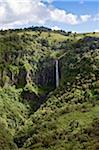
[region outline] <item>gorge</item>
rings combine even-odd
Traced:
[[[33,28],[10,30],[0,31],[0,130],[0,150],[70,150],[99,150],[99,79],[99,32],[94,33],[76,34],[72,33],[68,34],[64,31],[65,32],[59,31],[45,30],[39,27],[31,29]]]

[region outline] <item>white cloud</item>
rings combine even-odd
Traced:
[[[24,14],[25,12],[25,14],[29,12],[29,10],[30,12],[32,8],[31,5],[31,1],[30,0],[23,2],[19,0],[6,0],[6,2],[8,6],[13,13],[17,15],[22,14]]]
[[[94,32],[99,32],[99,29],[95,29]]]
[[[51,3],[56,0],[42,0],[45,2]]]
[[[55,26],[51,28],[53,29],[51,30],[59,30],[61,29],[57,26]]]
[[[87,22],[91,17],[91,15],[81,15],[80,17],[82,22]]]
[[[67,13],[63,10],[57,9],[52,9],[54,10],[50,10],[51,19],[54,21],[61,22],[69,24],[72,24],[73,25],[78,23],[77,18],[77,16],[71,13]]]
[[[80,4],[84,4],[84,0],[80,0]]]
[[[5,28],[10,28],[19,27],[23,25],[24,26],[30,24],[38,24],[43,25],[47,23],[48,21],[51,22],[56,22],[60,23],[67,24],[75,25],[79,23],[89,21],[87,20],[91,17],[88,15],[82,15],[79,20],[79,16],[76,15],[71,13],[67,13],[65,10],[57,9],[59,8],[50,7],[50,6],[45,4],[40,0],[4,0],[0,0],[0,29]],[[46,0],[49,2],[54,1],[52,0]]]
[[[1,5],[0,8],[0,23],[4,18],[5,20],[6,12],[5,7]]]
[[[93,21],[99,21],[99,12],[98,15],[97,13],[93,19]]]
[[[1,12],[1,10],[4,10],[0,14],[0,28],[2,28],[4,26],[8,26],[8,28],[16,24],[17,25],[21,24],[25,25],[29,23],[34,23],[43,24],[48,20],[49,16],[49,11],[50,10],[46,9],[46,6],[38,0],[33,0],[35,1],[30,0],[26,1],[26,0],[24,2],[20,0],[6,0],[6,2],[5,3],[1,2],[0,11]]]

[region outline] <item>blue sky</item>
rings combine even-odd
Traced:
[[[19,28],[23,27],[22,28],[30,26],[44,26],[49,27],[53,29],[62,29],[67,31],[80,32],[88,32],[99,31],[99,4],[98,0],[75,0],[77,1],[71,0],[0,0],[0,29]]]
[[[79,1],[72,1],[74,0],[69,1],[63,0],[65,1],[60,0],[62,1],[56,1],[52,3],[53,6],[57,8],[62,9],[69,13],[70,13],[70,12],[79,16],[82,15],[91,15],[93,19],[96,15],[99,15],[99,2],[98,0],[94,1],[88,0],[90,1],[83,1],[77,0]],[[58,24],[58,27],[63,29],[66,30],[71,30],[81,32],[91,32],[96,30],[97,31],[99,30],[99,18],[97,18],[98,21],[94,21],[91,19],[85,22],[79,23],[81,24],[74,25],[62,24]],[[57,24],[56,25],[57,27]]]

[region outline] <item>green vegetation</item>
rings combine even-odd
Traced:
[[[99,33],[91,33],[79,34],[70,32],[66,32],[61,30],[57,31],[53,31],[50,29],[43,27],[30,27],[32,28],[0,31],[0,130],[0,149],[3,150],[73,150],[99,150]],[[59,63],[60,85],[58,88],[55,88],[55,59],[59,59]]]

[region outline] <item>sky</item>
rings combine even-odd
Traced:
[[[9,29],[22,28],[26,27],[35,26],[43,26],[48,27],[54,30],[59,30],[61,29],[66,31],[79,32],[99,32],[99,1],[97,0],[0,0],[0,29],[4,29],[2,30]]]

